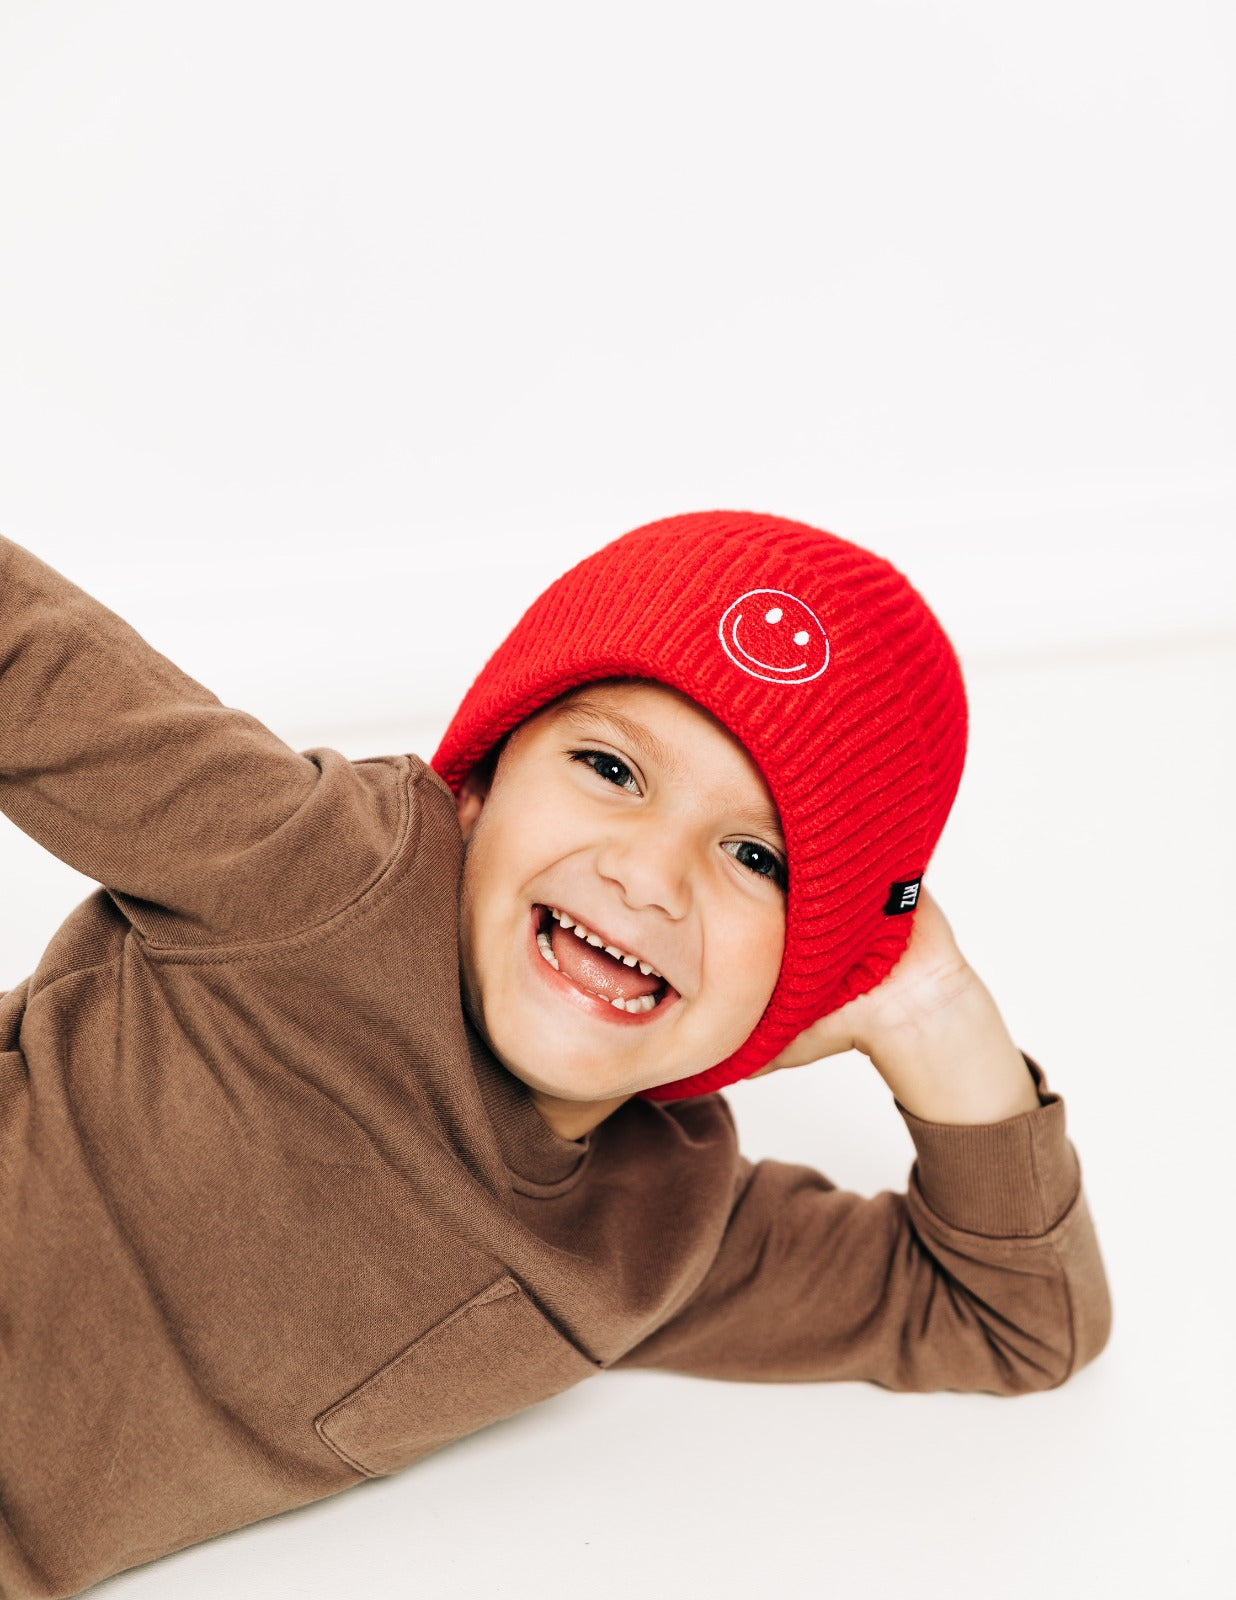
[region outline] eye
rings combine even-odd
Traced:
[[[779,857],[767,847],[753,841],[745,840],[726,844],[722,847],[733,853],[740,863],[759,876],[770,878],[783,889],[787,887],[788,873],[785,865]]]
[[[609,753],[598,750],[583,749],[569,751],[570,759],[588,766],[607,782],[617,787],[629,788],[638,793],[638,785],[629,767],[622,761]]]

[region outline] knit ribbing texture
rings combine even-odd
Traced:
[[[957,792],[965,757],[967,710],[960,665],[940,624],[908,580],[884,559],[827,531],[766,513],[708,510],[665,518],[632,530],[575,565],[538,597],[484,666],[446,730],[431,765],[453,789],[507,732],[569,689],[610,678],[650,678],[688,695],[736,735],[762,771],[781,818],[789,867],[785,947],[777,983],[760,1022],[736,1052],[706,1071],[641,1092],[649,1100],[675,1100],[718,1090],[759,1070],[811,1023],[882,982],[906,947],[914,913],[886,914],[892,884],[912,882],[925,871]]]

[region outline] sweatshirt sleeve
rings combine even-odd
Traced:
[[[229,707],[158,652],[117,615],[17,543],[0,536],[0,808],[16,825],[66,864],[105,887],[125,917],[153,944],[188,945],[283,937],[322,920],[357,897],[383,870],[407,825],[408,783],[391,783],[388,761],[352,762],[329,748],[297,753],[252,716]]]
[[[869,1198],[838,1190],[824,1175],[802,1165],[741,1159],[735,1199],[719,1253],[693,1296],[673,1318],[612,1365],[653,1367],[733,1380],[868,1380],[899,1391],[962,1390],[1010,1395],[1057,1386],[1101,1351],[1109,1336],[1111,1313],[1106,1277],[1082,1186],[1078,1157],[1066,1135],[1064,1102],[1048,1090],[1040,1067],[1027,1057],[1042,1105],[997,1124],[967,1126],[924,1123],[895,1102],[909,1129],[917,1153],[906,1194],[885,1192]]]

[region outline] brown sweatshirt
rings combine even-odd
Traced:
[[[297,752],[184,674],[111,611],[19,545],[0,537],[0,808],[33,839],[99,885],[57,929],[34,973],[0,998],[0,1594],[7,1600],[70,1595],[112,1573],[412,1463],[437,1447],[610,1368],[652,1366],[734,1380],[868,1380],[897,1389],[1020,1392],[1056,1386],[1104,1347],[1110,1319],[1107,1285],[1061,1103],[1032,1062],[1042,1107],[991,1126],[928,1125],[899,1106],[917,1150],[907,1193],[857,1197],[805,1166],[743,1159],[722,1095],[661,1104],[632,1099],[579,1143],[558,1137],[471,1027],[461,1007],[456,927],[462,845],[451,793],[415,755],[349,760],[329,747]]]

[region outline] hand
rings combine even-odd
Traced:
[[[933,1014],[952,1002],[979,980],[958,949],[950,926],[935,899],[925,887],[920,889],[910,940],[893,969],[875,988],[827,1015],[797,1036],[780,1054],[752,1077],[758,1077],[783,1068],[808,1064],[855,1048],[870,1057],[891,1037],[910,1035],[927,1023]]]
[[[854,1048],[867,1055],[900,1104],[921,1120],[956,1125],[998,1122],[1041,1106],[1037,1088],[1024,1056],[1012,1039],[991,995],[958,949],[948,922],[930,894],[920,890],[911,937],[900,959],[879,985],[810,1026],[753,1078],[786,1067],[799,1066]]]

